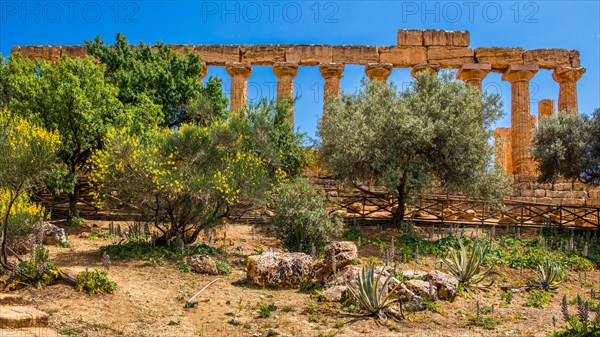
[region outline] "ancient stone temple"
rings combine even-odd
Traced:
[[[586,70],[580,66],[579,52],[575,50],[553,49],[524,50],[520,48],[490,47],[470,48],[470,35],[468,31],[417,30],[398,30],[396,46],[329,45],[172,45],[175,51],[183,53],[187,50],[200,54],[209,72],[211,66],[225,66],[231,78],[230,110],[243,112],[247,102],[247,79],[251,74],[253,65],[270,65],[278,81],[277,98],[294,98],[293,82],[300,66],[318,66],[325,81],[324,96],[339,95],[345,64],[363,65],[368,79],[386,82],[394,68],[411,68],[412,76],[421,70],[436,74],[441,68],[457,69],[457,78],[479,88],[489,72],[502,73],[502,79],[511,84],[511,128],[497,128],[495,133],[497,150],[496,160],[502,164],[508,174],[527,176],[535,174],[535,169],[529,153],[532,131],[536,126],[536,118],[530,114],[530,94],[529,81],[541,70],[553,71],[552,76],[559,84],[558,109],[560,113],[576,114],[578,110],[577,82]],[[62,56],[73,57],[84,57],[88,54],[85,46],[19,46],[12,48],[11,53],[19,53],[34,59],[56,60]],[[554,100],[543,100],[539,102],[539,119],[555,114]]]

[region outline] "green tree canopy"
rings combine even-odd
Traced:
[[[357,186],[366,180],[386,188],[387,194],[398,197],[399,206],[394,218],[395,223],[400,222],[404,215],[405,200],[437,180],[446,191],[458,191],[475,196],[498,199],[506,192],[509,181],[500,174],[500,170],[491,167],[492,149],[488,141],[491,135],[491,125],[501,116],[501,103],[498,95],[481,94],[478,90],[453,80],[450,74],[432,76],[421,73],[406,91],[398,92],[396,85],[363,80],[361,88],[355,93],[345,93],[339,98],[333,98],[327,102],[318,132],[321,138],[321,151],[325,168],[338,177]]]
[[[71,179],[75,180],[79,173],[88,171],[87,162],[93,150],[102,147],[104,137],[109,127],[117,125],[124,126],[141,131],[156,125],[160,115],[159,108],[147,99],[140,101],[138,106],[124,105],[117,99],[118,89],[105,81],[104,67],[94,62],[91,58],[82,59],[72,59],[64,57],[52,63],[42,61],[34,62],[18,55],[13,55],[5,66],[8,72],[10,91],[10,98],[7,103],[13,113],[23,116],[41,124],[49,130],[56,130],[60,133],[61,146],[58,152],[58,158],[68,172]],[[70,216],[79,216],[76,205],[81,185],[76,183],[69,195],[70,199]]]
[[[560,176],[572,181],[577,180],[587,183],[600,184],[600,109],[596,109],[591,117],[583,114],[576,115],[560,114],[542,120],[538,128],[533,141],[532,154],[533,158],[537,163],[537,167],[540,173],[540,181],[551,182]]]
[[[170,127],[190,122],[223,116],[228,102],[221,90],[221,80],[212,76],[204,87],[199,80],[204,70],[201,57],[190,50],[186,50],[184,55],[177,54],[170,46],[161,43],[151,46],[142,43],[138,46],[130,45],[127,39],[120,32],[116,37],[114,46],[107,46],[98,36],[92,41],[86,41],[88,53],[97,59],[106,66],[106,80],[119,88],[118,97],[122,103],[136,105],[147,97],[154,103],[160,105],[163,111],[163,120],[161,125]]]

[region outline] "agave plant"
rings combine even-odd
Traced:
[[[388,291],[389,284],[393,277],[391,273],[381,285],[380,280],[383,273],[383,269],[375,276],[375,265],[365,265],[359,274],[357,288],[354,287],[347,283],[346,285],[351,294],[359,303],[360,307],[366,311],[365,315],[374,315],[383,320],[387,320],[386,310],[390,305],[398,300],[390,297],[401,283],[398,283],[392,290]]]
[[[454,248],[450,248],[451,259],[444,259],[443,262],[449,269],[450,273],[457,278],[462,286],[467,287],[478,284],[490,275],[495,274],[493,266],[484,272],[480,272],[482,264],[489,250],[490,246],[491,245],[482,243],[480,240],[475,240],[470,251],[470,253],[460,240],[459,241],[460,249],[459,256]]]
[[[560,282],[561,274],[560,276],[561,269],[561,265],[557,262],[546,260],[544,264],[538,264],[538,274],[536,282],[538,287],[545,290],[553,290],[557,289]]]

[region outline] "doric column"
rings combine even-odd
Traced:
[[[230,99],[230,110],[233,112],[242,112],[246,109],[247,99],[247,80],[252,72],[252,68],[251,63],[237,62],[226,63],[226,72],[232,77]]]
[[[296,75],[298,71],[298,64],[290,62],[276,62],[273,67],[273,71],[275,75],[278,79],[277,94],[277,100],[294,100],[294,91],[293,82]],[[290,118],[292,125],[294,121],[293,106],[293,101],[290,107],[291,111]]]
[[[411,71],[411,75],[414,79],[415,78],[417,73],[422,71],[426,71],[429,73],[433,74],[437,74],[440,68],[440,65],[436,64],[422,63],[424,64],[418,64],[414,66],[413,67]]]
[[[510,65],[506,71],[502,74],[502,79],[511,82],[511,121],[513,174],[522,175],[530,175],[534,174],[535,170],[529,151],[531,143],[531,125],[530,104],[529,81],[539,69],[539,65]]]
[[[370,80],[377,80],[385,83],[392,72],[393,66],[391,63],[368,63],[365,67],[365,71]]]
[[[553,79],[559,83],[559,89],[558,110],[560,113],[577,114],[578,110],[577,82],[586,70],[585,68],[574,68],[561,66],[556,68],[552,75]]]
[[[556,114],[555,109],[555,105],[554,100],[550,99],[543,99],[538,102],[538,122],[542,122],[543,119],[551,117],[555,115]]]
[[[319,68],[321,74],[325,81],[324,90],[324,101],[329,97],[329,95],[338,96],[340,95],[340,80],[343,76],[344,64],[340,63],[329,63],[325,64],[321,64]]]
[[[482,81],[487,75],[491,70],[491,64],[482,64],[468,63],[462,65],[459,69],[457,73],[456,78],[463,81],[467,84],[472,85],[476,87],[481,91],[482,87]]]
[[[495,148],[495,161],[501,165],[505,171],[506,174],[512,174],[513,170],[512,163],[512,135],[511,128],[503,127],[499,127],[494,130]]]

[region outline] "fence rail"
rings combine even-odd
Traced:
[[[464,197],[437,195],[420,195],[406,208],[405,219],[416,222],[458,224],[490,226],[499,225],[541,227],[575,228],[593,230],[598,230],[600,221],[600,207],[547,204],[504,200],[500,206],[489,205],[482,201]],[[398,204],[397,199],[365,195],[348,195],[333,199],[330,212],[339,214],[347,221],[358,221],[362,222],[373,221],[389,221],[397,208]]]

